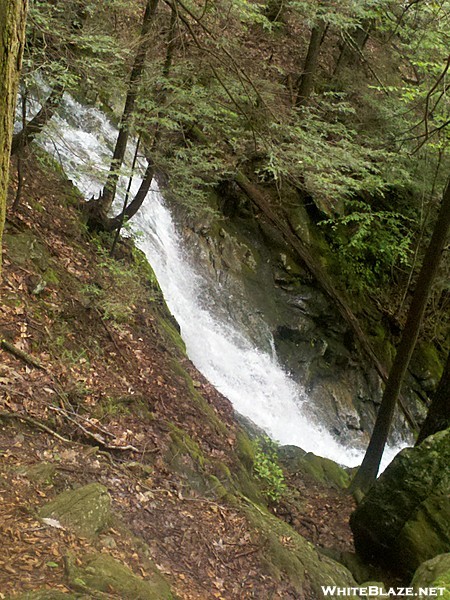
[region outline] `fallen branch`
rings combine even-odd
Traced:
[[[282,218],[271,206],[265,194],[242,173],[238,171],[235,176],[235,181],[253,203],[262,213],[270,224],[278,230],[285,240],[300,258],[306,267],[319,284],[324,292],[333,302],[346,322],[352,330],[359,342],[361,348],[373,365],[383,381],[387,381],[388,375],[387,370],[378,358],[369,340],[343,294],[336,289],[331,279],[324,269],[313,257],[309,249],[299,237],[287,221]],[[418,426],[416,421],[403,398],[399,396],[399,405],[406,419],[413,430],[418,431]]]
[[[103,327],[107,333],[114,346],[121,357],[124,361],[126,364],[129,360],[129,357],[126,356],[118,344],[113,334],[105,322],[105,321],[102,315],[99,310],[95,307],[94,309],[95,311],[98,315],[100,319],[101,323]]]
[[[0,344],[3,349],[23,361],[27,364],[39,369],[46,370],[40,361],[36,358],[15,346],[11,343],[4,339],[2,339]]]
[[[253,548],[244,552],[239,553],[233,556],[225,563],[223,564],[226,564],[239,558],[245,557],[258,552],[264,549],[264,546],[257,546],[259,547]]]
[[[73,443],[72,441],[62,436],[56,432],[46,425],[30,417],[16,413],[1,411],[0,414],[0,419],[4,418],[7,419],[17,419],[34,426],[50,434],[61,441],[68,443]]]
[[[72,417],[63,409],[55,407],[49,406],[49,409],[59,413],[68,420],[74,424],[88,437],[93,439],[104,448],[107,450],[115,450],[124,451],[131,450],[136,452],[140,452],[137,448],[131,445],[121,446],[110,444],[108,444],[102,436],[96,433],[90,431],[80,423],[76,419]],[[111,434],[108,432],[109,435],[113,435]]]

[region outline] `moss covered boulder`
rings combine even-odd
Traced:
[[[56,465],[46,462],[42,462],[29,466],[23,466],[17,469],[17,473],[37,483],[47,484],[51,484],[54,477],[56,475],[57,469]]]
[[[438,591],[438,596],[444,600],[450,600],[450,553],[446,553],[437,556],[425,562],[419,567],[414,575],[411,585],[420,598],[426,595],[420,595],[420,588],[441,588],[442,592]]]
[[[96,535],[106,527],[110,514],[111,500],[107,490],[104,486],[96,483],[92,483],[74,490],[64,492],[59,495],[52,501],[42,507],[39,512],[39,518],[51,518],[56,520],[66,527],[73,530],[80,535],[84,537],[92,537]]]
[[[133,571],[110,556],[105,554],[92,554],[84,557],[81,561],[81,565],[75,565],[75,561],[70,558],[67,562],[67,570],[70,587],[80,592],[91,593],[95,596],[95,592],[107,594],[114,594],[124,600],[170,600],[174,598],[166,581],[158,572],[156,568],[148,575],[146,580],[134,574]]]
[[[253,528],[259,533],[259,543],[264,549],[264,562],[269,573],[277,579],[286,578],[297,588],[298,598],[324,598],[322,586],[356,587],[357,583],[347,568],[319,551],[316,547],[291,528],[288,524],[282,521],[265,509],[247,500],[247,505],[243,510]]]
[[[401,572],[410,575],[425,561],[450,550],[450,428],[426,439],[420,446],[402,451],[381,476],[351,517],[350,523],[354,536],[356,550],[365,558],[379,562],[397,565]]]
[[[28,592],[24,594],[17,596],[11,596],[6,600],[89,600],[89,596],[76,594],[78,595],[69,594],[55,590],[43,590],[41,591],[36,591]]]
[[[308,476],[312,478],[316,481],[325,485],[338,488],[346,488],[350,482],[350,478],[348,472],[342,467],[330,459],[318,456],[310,452],[307,453],[300,448],[290,445],[282,446],[278,449],[279,460],[289,473],[300,473]]]

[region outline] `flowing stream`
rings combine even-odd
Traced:
[[[131,222],[131,230],[138,246],[144,251],[156,274],[169,308],[177,320],[190,358],[196,366],[217,389],[230,400],[237,411],[251,420],[282,444],[292,444],[350,467],[360,463],[362,456],[361,452],[341,444],[325,429],[303,414],[302,405],[308,401],[305,391],[292,381],[278,363],[274,354],[258,350],[230,318],[224,317],[225,310],[214,311],[214,303],[208,303],[208,288],[215,284],[200,274],[189,258],[189,252],[176,228],[170,211],[154,182],[151,191],[140,212]],[[39,141],[61,164],[67,175],[87,198],[98,194],[104,182],[117,132],[115,128],[99,110],[83,106],[66,94],[59,112],[54,118]],[[383,459],[384,467],[399,449],[388,448]],[[132,186],[132,193],[136,192],[141,180],[136,177]],[[131,163],[133,151],[131,147],[127,161]],[[226,297],[226,289],[220,292]],[[124,178],[122,189],[127,184]]]

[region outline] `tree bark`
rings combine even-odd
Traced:
[[[420,430],[416,444],[420,444],[425,438],[439,431],[446,429],[450,427],[450,352],[443,372],[443,373],[433,398],[426,418]]]
[[[161,127],[157,124],[155,130],[151,149],[147,153],[147,167],[140,187],[136,195],[129,204],[126,203],[121,213],[115,217],[107,220],[105,224],[105,229],[109,231],[117,230],[117,238],[124,223],[134,217],[142,205],[150,189],[153,178],[155,174],[155,167],[151,155],[153,151],[157,147],[162,135]],[[177,10],[172,6],[171,17],[168,36],[166,55],[162,71],[163,77],[168,77],[171,69],[176,42],[177,16]],[[167,95],[164,89],[155,95],[160,106],[164,103]]]
[[[120,123],[118,136],[108,176],[102,193],[99,199],[94,202],[98,203],[97,209],[100,214],[106,219],[114,201],[119,175],[119,171],[123,163],[129,134],[129,127],[145,65],[145,61],[149,45],[148,37],[156,12],[159,0],[148,0],[143,19],[139,44],[130,76],[125,104]]]
[[[11,157],[17,154],[33,141],[37,134],[39,134],[52,117],[61,101],[64,91],[64,87],[59,85],[54,88],[42,107],[36,115],[22,129],[22,130],[13,136],[11,150]]]
[[[323,36],[325,32],[326,26],[322,20],[312,28],[308,49],[303,68],[303,72],[300,78],[297,93],[296,106],[303,106],[307,103],[314,89],[314,83],[317,70],[319,54]]]
[[[9,163],[12,139],[16,100],[18,83],[24,44],[27,6],[27,0],[0,0],[0,276],[1,274],[1,243],[6,211],[6,202],[9,174]]]
[[[393,417],[394,411],[404,377],[412,355],[419,333],[428,298],[440,261],[450,227],[450,180],[449,178],[443,197],[441,206],[430,242],[420,271],[403,332],[384,392],[372,435],[361,466],[351,484],[350,491],[366,493],[375,481]]]
[[[135,216],[135,215],[141,207],[150,189],[155,171],[153,163],[148,157],[148,165],[139,189],[132,201],[128,204],[120,214],[113,218],[107,220],[105,224],[105,230],[109,231],[113,231],[122,226],[124,222],[128,221]]]

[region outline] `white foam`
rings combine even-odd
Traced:
[[[205,281],[194,268],[184,248],[183,241],[176,229],[170,212],[153,181],[151,192],[144,205],[131,224],[137,243],[145,253],[154,269],[168,305],[178,322],[191,360],[215,387],[230,400],[237,411],[250,419],[282,444],[292,444],[345,465],[354,466],[361,462],[362,453],[338,442],[328,431],[305,416],[301,406],[308,400],[305,391],[286,374],[273,355],[257,350],[244,333],[224,317],[225,309],[213,311],[207,300],[209,282]],[[41,141],[46,149],[59,159],[67,174],[87,198],[98,194],[104,182],[117,132],[105,116],[94,108],[86,108],[65,94],[62,109]],[[388,448],[383,459],[383,468],[400,448]],[[140,183],[139,177],[134,179],[132,192],[136,191]],[[128,152],[128,162],[131,163],[132,147]]]

